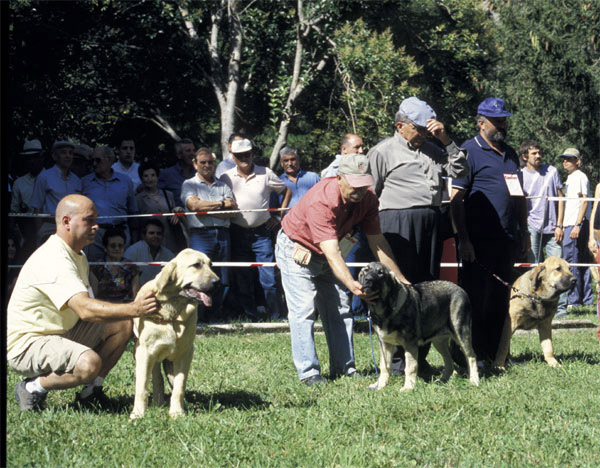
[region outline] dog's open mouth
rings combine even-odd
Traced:
[[[191,286],[186,286],[183,290],[186,296],[196,301],[201,302],[207,307],[212,306],[212,297],[203,292]]]

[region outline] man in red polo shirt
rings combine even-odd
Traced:
[[[366,156],[357,154],[341,156],[337,177],[321,180],[308,191],[283,219],[276,246],[276,258],[281,275],[288,308],[288,317],[292,341],[292,355],[300,380],[308,386],[327,382],[321,375],[313,337],[313,329],[318,309],[327,339],[330,359],[330,371],[332,378],[339,375],[356,376],[352,337],[353,320],[348,297],[345,293],[344,287],[360,298],[368,301],[372,298],[364,293],[360,284],[352,276],[343,259],[353,244],[344,237],[353,234],[355,226],[360,225],[376,258],[391,269],[399,280],[408,283],[398,268],[390,247],[381,232],[378,211],[378,201],[374,192],[369,188],[374,182],[370,173]]]

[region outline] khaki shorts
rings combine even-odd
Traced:
[[[105,328],[105,323],[89,322],[79,320],[73,328],[63,335],[50,335],[37,338],[23,353],[8,361],[9,366],[17,372],[29,378],[48,374],[53,372],[58,373],[68,373],[72,372],[80,355],[88,350],[97,348],[104,340]]]

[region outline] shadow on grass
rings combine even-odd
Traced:
[[[265,409],[271,406],[271,402],[263,400],[259,395],[241,390],[215,393],[202,393],[195,391],[189,391],[184,395],[188,410],[203,411],[210,411],[222,407],[226,408],[249,409]]]
[[[576,351],[567,354],[558,352],[554,355],[559,362],[568,361],[579,361],[588,364],[595,365],[600,364],[600,359],[593,355],[585,352]],[[533,361],[544,362],[543,352],[534,352],[528,351],[515,355],[511,354],[510,359],[513,362],[518,363],[535,362]]]
[[[205,411],[211,411],[219,408],[256,409],[265,409],[271,406],[271,402],[265,401],[258,395],[243,391],[235,391],[216,393],[202,393],[195,391],[186,391],[185,396],[185,402],[188,412]],[[90,412],[100,414],[104,414],[108,413],[115,414],[128,413],[133,409],[134,396],[120,396],[117,398],[107,398],[107,404],[101,407],[95,406],[83,407],[74,402],[69,404],[64,407],[77,412]],[[166,402],[163,406],[168,409],[170,398],[170,394],[165,394]],[[152,394],[149,395],[149,405],[151,404],[152,398]]]
[[[129,414],[133,407],[133,403],[134,399],[133,396],[127,396],[123,395],[116,398],[107,398],[105,405],[99,406],[82,406],[76,402],[70,403],[63,408],[67,409],[71,409],[76,412],[90,412],[100,414],[104,414],[108,413],[113,414]]]

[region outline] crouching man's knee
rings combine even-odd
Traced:
[[[73,375],[79,379],[81,384],[90,383],[98,376],[102,366],[102,359],[94,350],[88,350],[81,354],[78,359],[74,369],[73,370]]]

